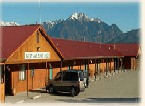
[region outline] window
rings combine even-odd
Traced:
[[[80,81],[83,81],[84,80],[83,73],[84,72],[81,72],[79,73]]]
[[[71,79],[71,73],[69,72],[64,72],[63,75],[63,81],[70,81]]]
[[[84,72],[84,78],[87,78],[87,72]]]
[[[71,81],[78,81],[78,73],[73,72],[71,75]]]
[[[26,79],[26,75],[25,64],[20,64],[19,67],[19,80],[22,81]]]
[[[39,33],[37,31],[37,44],[39,44]]]

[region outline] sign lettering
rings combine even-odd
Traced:
[[[25,59],[49,59],[50,57],[50,52],[25,52]]]

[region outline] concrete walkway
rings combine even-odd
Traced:
[[[122,72],[126,72],[128,70],[124,69],[126,70],[118,70],[120,71],[116,70],[115,69],[115,73],[113,69],[110,74],[110,72],[107,72],[107,75],[106,72],[102,73],[99,73],[99,75],[96,75],[96,79],[95,80],[95,76],[89,77],[89,81],[91,82],[97,80],[98,80],[112,76],[116,75],[117,74]]]

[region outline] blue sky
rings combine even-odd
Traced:
[[[100,19],[109,25],[113,24],[114,23],[124,32],[129,31],[133,29],[137,29],[141,27],[140,24],[140,3],[138,2],[41,2],[40,4],[41,18],[41,22],[49,21],[54,21],[57,19],[66,19],[70,17],[73,13],[85,13],[88,17],[93,18],[98,18]],[[28,24],[33,24],[37,22],[40,23],[39,10],[39,2],[3,2],[1,7],[2,9],[2,21],[7,22],[16,22],[21,25]]]

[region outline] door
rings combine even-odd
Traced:
[[[0,65],[0,103],[4,103],[5,94],[4,89],[5,89],[4,85],[3,74],[3,69],[4,69],[3,65]]]
[[[53,74],[52,76],[53,72],[52,67],[52,63],[48,63],[50,64],[50,79],[53,79]]]
[[[5,94],[9,95],[11,92],[10,92],[11,90],[10,85],[11,83],[10,80],[11,82],[10,77],[10,69],[8,65],[7,64],[5,71]]]
[[[99,63],[97,63],[97,67],[98,73],[99,75]]]

